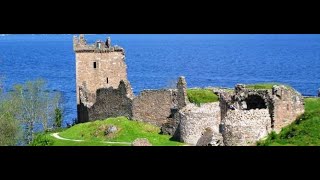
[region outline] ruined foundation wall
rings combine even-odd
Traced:
[[[302,95],[296,91],[290,88],[283,86],[277,86],[273,88],[274,111],[274,129],[276,132],[280,132],[281,128],[282,128],[290,124],[295,121],[297,117],[304,113],[304,100]]]
[[[121,81],[118,88],[114,89],[113,87],[107,88],[102,88],[97,90],[97,94],[95,103],[90,107],[83,106],[78,107],[79,111],[79,113],[82,113],[80,117],[81,117],[80,122],[84,122],[96,120],[102,120],[111,117],[125,116],[129,118],[133,117],[132,116],[132,99],[127,91],[131,92],[131,87],[129,83],[122,81]]]
[[[177,90],[163,89],[165,90],[145,90],[141,92],[141,94],[133,99],[133,105],[132,110],[133,118],[134,120],[138,120],[150,123],[159,126],[167,122],[171,115],[171,108],[173,108],[177,106],[177,100],[176,98],[177,94]]]
[[[216,103],[209,103],[203,104],[199,107],[194,104],[190,103],[185,107],[179,111],[179,115],[178,117],[180,120],[179,130],[180,132],[180,141],[184,142],[189,144],[196,145],[200,139],[209,128],[214,135],[219,136],[219,127],[221,116],[220,108],[219,106],[219,102],[214,102]]]
[[[257,141],[266,136],[271,132],[271,120],[270,115],[268,109],[258,109],[254,110],[253,109],[249,110],[232,110],[228,111],[226,117],[222,119],[220,132],[222,133],[224,144],[227,146],[241,146],[254,145],[256,141]]]

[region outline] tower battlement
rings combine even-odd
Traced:
[[[84,37],[85,36],[81,34],[81,35],[73,37],[73,48],[76,53],[87,52],[102,52],[100,53],[107,52],[122,52],[124,55],[124,49],[121,47],[116,45],[114,46],[111,45],[111,39],[108,37],[106,40],[106,41],[97,40],[95,43],[91,44],[87,44],[87,42]]]

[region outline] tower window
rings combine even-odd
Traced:
[[[97,67],[97,63],[95,61],[93,64],[93,68],[96,69]]]
[[[108,83],[108,77],[107,79],[107,85]]]

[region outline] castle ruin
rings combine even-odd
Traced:
[[[92,44],[87,44],[83,34],[78,37],[76,35],[73,40],[74,51],[76,55],[76,76],[77,98],[77,105],[78,123],[86,122],[101,119],[105,119],[110,117],[125,116],[129,118],[147,122],[159,126],[166,122],[170,117],[172,109],[178,108],[177,90],[173,89],[153,90],[143,90],[140,95],[136,97],[133,94],[131,86],[127,78],[127,69],[125,61],[125,53],[124,49],[118,46],[112,46],[110,38],[107,38],[106,42],[99,40]]]
[[[95,119],[96,116],[92,117],[88,116],[88,108],[90,108],[96,103],[97,95],[97,90],[101,89],[116,88],[119,86],[121,79],[127,86],[131,86],[130,85],[127,79],[127,67],[125,61],[125,54],[124,49],[118,46],[112,46],[110,38],[109,38],[104,42],[100,40],[96,41],[94,44],[88,45],[85,39],[83,34],[78,37],[74,36],[73,40],[73,44],[76,60],[76,84],[77,102],[78,122],[86,122],[90,119]],[[128,88],[128,97],[133,96],[131,89],[132,88]]]
[[[125,53],[124,49],[118,46],[112,46],[110,38],[106,38],[106,42],[99,40],[92,44],[87,44],[83,34],[78,37],[76,35],[73,40],[74,51],[76,56],[76,78],[78,123],[105,119],[110,117],[125,116],[131,119],[150,123],[161,127],[162,133],[171,135],[175,139],[193,145],[203,146],[208,145],[216,146],[223,145],[231,146],[238,145],[252,145],[257,141],[264,137],[273,130],[279,132],[281,128],[290,124],[300,115],[304,113],[304,103],[303,98],[300,93],[289,87],[281,85],[276,85],[271,89],[250,89],[240,84],[235,87],[234,91],[225,91],[221,89],[213,89],[211,90],[219,96],[219,102],[207,103],[198,106],[189,102],[187,95],[187,84],[184,77],[179,77],[176,89],[143,90],[138,96],[134,96],[131,86],[127,78],[127,67],[125,61]]]

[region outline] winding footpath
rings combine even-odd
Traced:
[[[64,138],[60,136],[59,137],[59,133],[54,133],[52,134],[51,135],[51,136],[57,139],[62,140],[69,141],[78,142],[82,142],[85,140],[80,140],[70,139]],[[112,144],[124,144],[131,145],[131,143],[129,142],[114,142],[106,141],[102,141],[103,143]]]

